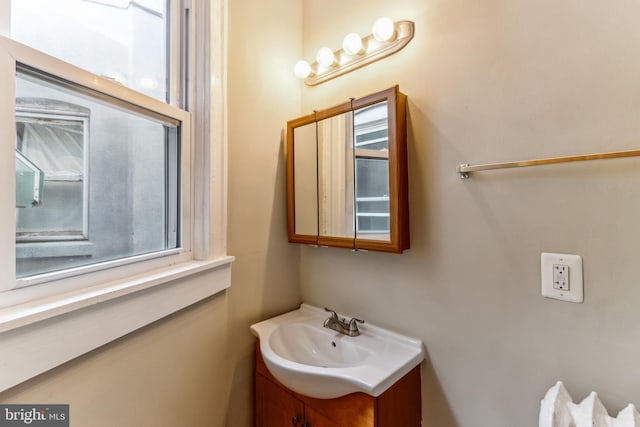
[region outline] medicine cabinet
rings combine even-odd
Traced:
[[[406,116],[406,96],[400,92],[398,86],[358,98],[287,122],[288,232],[289,242],[326,246],[400,253],[409,248],[409,224],[407,170]]]

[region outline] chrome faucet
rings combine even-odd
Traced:
[[[358,329],[357,323],[364,323],[364,320],[353,318],[348,321],[344,318],[339,318],[336,312],[332,310],[325,307],[325,311],[331,313],[329,318],[325,319],[323,326],[327,328],[331,329],[343,334],[353,337],[360,335],[360,331]]]

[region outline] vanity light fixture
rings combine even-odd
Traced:
[[[371,34],[363,38],[355,33],[350,33],[345,36],[341,49],[334,51],[327,47],[320,48],[316,56],[316,61],[310,64],[303,60],[297,62],[294,67],[294,73],[298,78],[303,79],[307,86],[314,86],[389,56],[402,49],[414,37],[414,23],[410,21],[399,21],[394,23],[391,19],[384,17],[375,21]]]

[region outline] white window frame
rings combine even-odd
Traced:
[[[139,257],[102,264],[99,269],[79,268],[35,286],[17,287],[15,276],[15,214],[13,209],[0,209],[0,392],[165,316],[230,287],[230,268],[233,257],[226,255],[226,75],[225,69],[226,0],[193,0],[185,2],[193,31],[188,36],[191,52],[187,77],[192,84],[188,93],[190,113],[145,96],[0,36],[0,141],[15,141],[15,63],[25,64],[53,75],[62,75],[73,83],[114,96],[122,101],[149,107],[161,114],[179,119],[182,123],[183,141],[191,139],[192,144],[183,144],[183,158],[190,159],[182,170],[183,223],[181,248],[158,257]],[[6,189],[0,193],[0,206],[14,206],[15,168],[14,145],[0,143],[0,184]],[[7,2],[0,2],[0,34],[8,34],[9,28]],[[181,9],[172,0],[172,20],[182,15]],[[178,92],[172,88],[172,103],[177,104]],[[177,38],[172,34],[173,45]]]

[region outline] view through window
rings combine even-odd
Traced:
[[[108,78],[145,94],[164,101],[168,101],[169,39],[169,2],[164,0],[11,0],[11,38],[101,76]]]
[[[176,248],[180,245],[180,190],[181,158],[180,121],[153,112],[143,103],[132,106],[114,97],[71,84],[64,75],[42,73],[27,67],[18,67],[16,84],[16,277],[21,278]],[[168,4],[167,0],[55,0],[14,0],[11,4],[11,34],[13,39],[166,103],[169,95]]]

